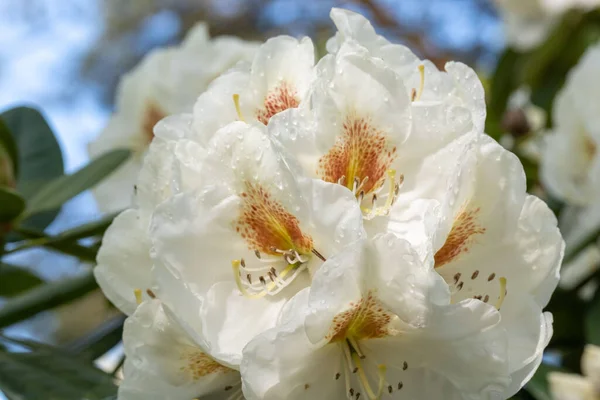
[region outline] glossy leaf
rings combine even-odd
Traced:
[[[5,303],[0,308],[0,328],[11,325],[17,322],[28,319],[40,312],[48,310],[71,301],[90,292],[98,287],[92,272],[90,271],[80,276],[69,278],[54,282],[50,282],[35,288],[22,295],[11,299]]]
[[[13,297],[23,293],[37,286],[41,285],[44,281],[39,277],[26,269],[7,264],[0,264],[0,282],[3,282],[0,286],[0,297]]]
[[[38,110],[28,107],[16,107],[3,112],[0,117],[14,138],[18,154],[19,171],[17,177],[17,189],[27,201],[46,183],[63,175],[64,171],[62,152],[54,134],[43,116]],[[44,230],[54,219],[60,210],[53,210],[50,212],[42,214],[21,222],[22,226]]]
[[[585,329],[586,339],[587,343],[593,344],[599,346],[600,346],[600,291],[597,291],[594,297],[591,302],[585,318]]]
[[[25,199],[22,198],[19,193],[9,188],[5,187],[0,187],[0,222],[8,222],[13,220],[21,214],[24,210],[26,206]]]
[[[127,160],[130,154],[130,150],[118,149],[107,153],[93,160],[87,165],[73,174],[62,176],[50,182],[37,192],[31,199],[28,204],[27,215],[34,215],[41,212],[57,209],[70,199],[86,190],[91,188],[109,175]]]
[[[91,363],[76,356],[46,345],[33,345],[28,348],[29,340],[24,347],[31,349],[31,352],[16,352],[0,351],[0,386],[7,389],[14,396],[25,399],[70,400],[99,400],[115,395],[117,390],[112,377],[94,367]]]
[[[24,238],[35,239],[45,239],[43,244],[40,245],[58,252],[76,257],[82,261],[95,262],[97,253],[99,249],[95,246],[84,246],[73,241],[57,240],[53,237],[41,232],[35,230],[22,227],[18,227],[14,229],[18,235],[14,236],[20,236]]]
[[[0,148],[3,149],[10,158],[12,165],[12,169],[15,176],[18,176],[19,164],[19,157],[17,147],[15,140],[8,127],[1,119],[0,121]]]

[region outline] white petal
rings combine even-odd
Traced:
[[[542,314],[538,312],[537,315],[541,315],[539,319],[528,317],[527,321],[515,319],[507,323],[503,321],[503,325],[523,323],[526,325],[533,327],[532,321],[538,321],[540,327],[537,345],[537,350],[531,352],[531,345],[535,345],[530,339],[535,338],[536,334],[530,334],[530,338],[524,337],[519,337],[523,332],[513,329],[509,333],[509,354],[510,363],[519,362],[523,359],[523,355],[527,355],[532,354],[532,356],[528,356],[528,361],[523,367],[515,371],[511,366],[511,384],[504,393],[505,398],[512,396],[516,393],[528,382],[536,372],[542,361],[545,349],[551,338],[553,332],[552,325],[552,315],[546,312]],[[524,343],[529,341],[530,345],[519,348],[518,342]],[[519,349],[524,353],[518,354]]]
[[[241,294],[234,282],[220,282],[213,285],[207,293],[202,306],[200,317],[204,323],[203,337],[207,340],[208,351],[214,358],[225,364],[238,369],[242,358],[242,350],[251,339],[265,331],[275,326],[280,317],[280,313],[287,300],[284,296],[265,297],[258,299],[248,299]],[[309,283],[302,284],[296,282],[292,284],[301,288]]]
[[[233,94],[238,94],[245,90],[249,82],[250,76],[249,69],[249,65],[241,65],[214,80],[207,90],[200,95],[194,106],[194,117],[193,126],[195,133],[195,138],[201,145],[206,146],[210,140],[219,129],[232,122],[238,120],[238,117],[233,99]]]
[[[209,357],[192,341],[163,308],[159,300],[151,300],[142,304],[126,322],[124,329],[125,353],[127,357],[124,380],[119,389],[119,399],[157,399],[168,398],[187,400],[191,398],[212,393],[226,393],[225,388],[239,384],[239,374],[217,363]]]
[[[497,399],[510,382],[507,365],[506,338],[503,331],[498,325],[500,317],[498,312],[484,303],[468,300],[455,305],[433,308],[434,313],[424,326],[393,337],[363,341],[368,360],[371,355],[379,363],[385,364],[390,374],[389,383],[396,387],[399,380],[403,383],[402,389],[398,391],[400,397],[406,389],[406,399],[445,398],[447,392],[451,398],[478,399]]]
[[[435,304],[440,305],[450,304],[450,296],[448,287],[440,276],[433,269],[432,263],[423,265],[419,256],[407,241],[398,238],[392,233],[378,235],[372,239],[368,253],[370,265],[370,281],[372,286],[377,288],[378,297],[385,305],[405,322],[414,325],[423,324],[431,306]]]
[[[261,46],[252,63],[250,80],[247,90],[241,93],[240,102],[244,116],[250,121],[257,119],[265,125],[273,114],[284,110],[290,107],[296,107],[304,98],[313,79],[314,53],[312,41],[308,38],[298,40],[289,36],[282,35],[269,39]],[[286,104],[277,104],[282,100]],[[296,104],[288,104],[288,100]],[[286,96],[285,100],[280,96]]]
[[[108,299],[117,307],[126,314],[132,314],[137,307],[134,289],[139,289],[144,293],[151,284],[151,276],[150,271],[152,264],[150,257],[150,246],[148,238],[147,227],[148,222],[140,217],[138,211],[134,209],[130,209],[123,212],[117,217],[104,235],[103,242],[98,254],[97,260],[98,264],[94,270],[95,277]]]
[[[343,379],[335,380],[335,373],[339,370],[341,353],[336,345],[321,347],[312,344],[306,336],[303,327],[303,320],[307,306],[301,307],[308,302],[308,290],[303,290],[297,296],[298,308],[288,310],[293,314],[286,318],[286,323],[278,328],[267,331],[253,339],[244,350],[241,368],[244,392],[247,399],[269,399],[276,400],[280,399],[339,398],[345,391]]]

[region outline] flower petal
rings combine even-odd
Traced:
[[[134,289],[140,289],[143,293],[151,284],[151,271],[152,262],[150,258],[150,245],[147,232],[147,221],[140,217],[139,212],[134,209],[129,209],[117,216],[105,234],[97,258],[97,265],[94,270],[94,274],[98,283],[110,301],[123,312],[129,315],[133,313],[137,306]]]

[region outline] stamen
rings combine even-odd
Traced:
[[[419,68],[420,78],[420,84],[419,89],[416,96],[416,101],[419,101],[423,93],[424,89],[425,76],[425,72],[424,69],[425,69],[424,65],[419,65],[418,70]]]
[[[241,280],[241,268],[242,264],[240,260],[233,260],[232,265],[235,280],[239,290],[246,297],[255,299],[263,297],[267,295],[276,295],[287,286],[302,272],[306,269],[306,263],[298,263],[290,264],[277,275],[276,270],[272,267],[269,269],[254,269],[254,271],[263,271],[264,275],[260,275],[257,283],[252,283],[252,274],[246,274],[247,283]],[[266,282],[265,275],[269,278],[272,282]],[[247,267],[243,271],[249,271],[253,269]]]
[[[245,122],[245,120],[242,114],[240,105],[239,100],[239,94],[233,94],[233,100],[238,118],[241,121]]]
[[[344,374],[345,378],[346,392],[348,398],[351,398],[354,394],[354,389],[350,385],[350,377],[352,370],[352,365],[353,367],[350,351],[348,344],[345,341],[340,343],[344,356],[342,360],[346,359],[345,366],[348,368]]]
[[[377,399],[381,398],[381,397],[386,386],[389,386],[385,378],[385,375],[387,371],[387,367],[382,364],[378,366],[379,384],[378,388]]]
[[[150,289],[146,289],[146,292],[147,294],[150,298],[155,299],[156,297],[155,293]]]
[[[135,289],[133,290],[136,301],[136,304],[139,305],[141,304],[143,300],[142,297],[142,290],[140,289]]]
[[[498,301],[495,306],[495,308],[499,310],[503,303],[506,295],[506,287],[507,281],[505,277],[501,277],[500,279],[499,277],[500,287],[500,293]]]
[[[311,250],[313,254],[315,254],[318,258],[324,262],[326,261],[325,257],[319,252],[315,249],[314,248]]]
[[[365,207],[361,207],[365,219],[369,220],[377,216],[384,216],[388,214],[392,207],[398,195],[400,187],[404,180],[404,176],[400,175],[398,180],[396,183],[396,171],[392,169],[387,171],[388,191],[386,195],[386,201],[384,205],[380,207],[376,205],[378,198],[377,193],[374,193],[372,197],[372,204],[371,208]],[[379,192],[383,186],[383,185],[376,191]]]
[[[237,287],[240,292],[246,297],[254,299],[261,298],[267,295],[268,291],[259,292],[255,294],[249,293],[245,288],[243,283],[241,279],[240,268],[241,263],[240,260],[233,260],[231,263],[234,271],[234,275]],[[250,282],[250,277],[248,274],[248,279]]]
[[[347,339],[352,347],[354,349],[361,359],[364,359],[365,357],[365,356],[362,352],[357,341],[351,336],[348,336]]]
[[[353,353],[352,358],[355,364],[358,369],[358,374],[360,381],[368,396],[372,400],[378,399],[380,395],[376,395],[373,391],[369,383],[368,379],[366,375],[363,367],[362,367],[359,355],[357,353]]]

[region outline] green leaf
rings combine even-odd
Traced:
[[[554,293],[546,309],[552,312],[554,321],[553,326],[554,330],[550,345],[554,347],[563,346],[576,346],[584,342],[584,319],[585,305],[581,299],[575,293],[558,288]]]
[[[593,344],[599,346],[600,346],[600,291],[596,291],[595,295],[591,302],[585,318],[585,332],[587,343]]]
[[[19,157],[16,143],[13,136],[10,131],[6,124],[0,120],[0,148],[3,148],[11,159],[13,170],[15,177],[18,176],[19,164]]]
[[[105,322],[93,331],[66,346],[69,351],[73,353],[78,354],[90,360],[95,360],[116,346],[122,340],[123,326],[126,316],[121,314],[114,317]]]
[[[0,222],[8,222],[13,220],[21,214],[24,210],[26,206],[25,200],[15,191],[9,188],[5,187],[0,187]]]
[[[98,287],[94,277],[93,273],[90,271],[80,276],[64,279],[59,281],[46,283],[6,302],[0,309],[0,328],[11,325],[17,322],[28,319],[40,312],[48,310],[76,299],[90,292]]]
[[[501,126],[501,121],[507,106],[508,100],[511,94],[518,86],[518,71],[522,62],[523,55],[508,48],[501,56],[496,67],[496,69],[492,77],[488,94],[488,115],[486,119],[486,133],[497,140],[504,131]]]
[[[100,400],[116,394],[117,390],[112,377],[96,368],[89,362],[76,356],[46,345],[33,345],[30,352],[16,352],[0,351],[0,384],[14,396],[24,399],[73,400]]]
[[[90,247],[81,245],[73,241],[59,240],[54,240],[54,237],[46,235],[45,233],[22,227],[16,227],[14,232],[21,236],[30,239],[43,239],[43,243],[39,244],[40,245],[58,252],[76,257],[82,261],[95,262],[97,253],[100,247],[92,246]]]
[[[47,182],[63,175],[64,171],[63,157],[58,143],[55,136],[42,114],[36,109],[28,107],[16,107],[3,112],[0,117],[14,138],[18,154],[19,172],[17,176],[17,189],[27,201]],[[22,226],[44,230],[54,219],[60,210],[52,210],[54,211],[42,214],[21,222]]]
[[[40,285],[44,282],[40,277],[25,269],[13,265],[5,264],[0,264],[0,281],[3,285],[0,285],[0,296],[5,297],[13,297]]]
[[[50,182],[37,192],[30,200],[26,214],[33,215],[45,211],[56,209],[70,199],[95,185],[115,170],[127,160],[130,155],[130,151],[125,149],[118,149],[107,153],[93,160],[87,165],[78,171],[71,175],[65,175]]]

